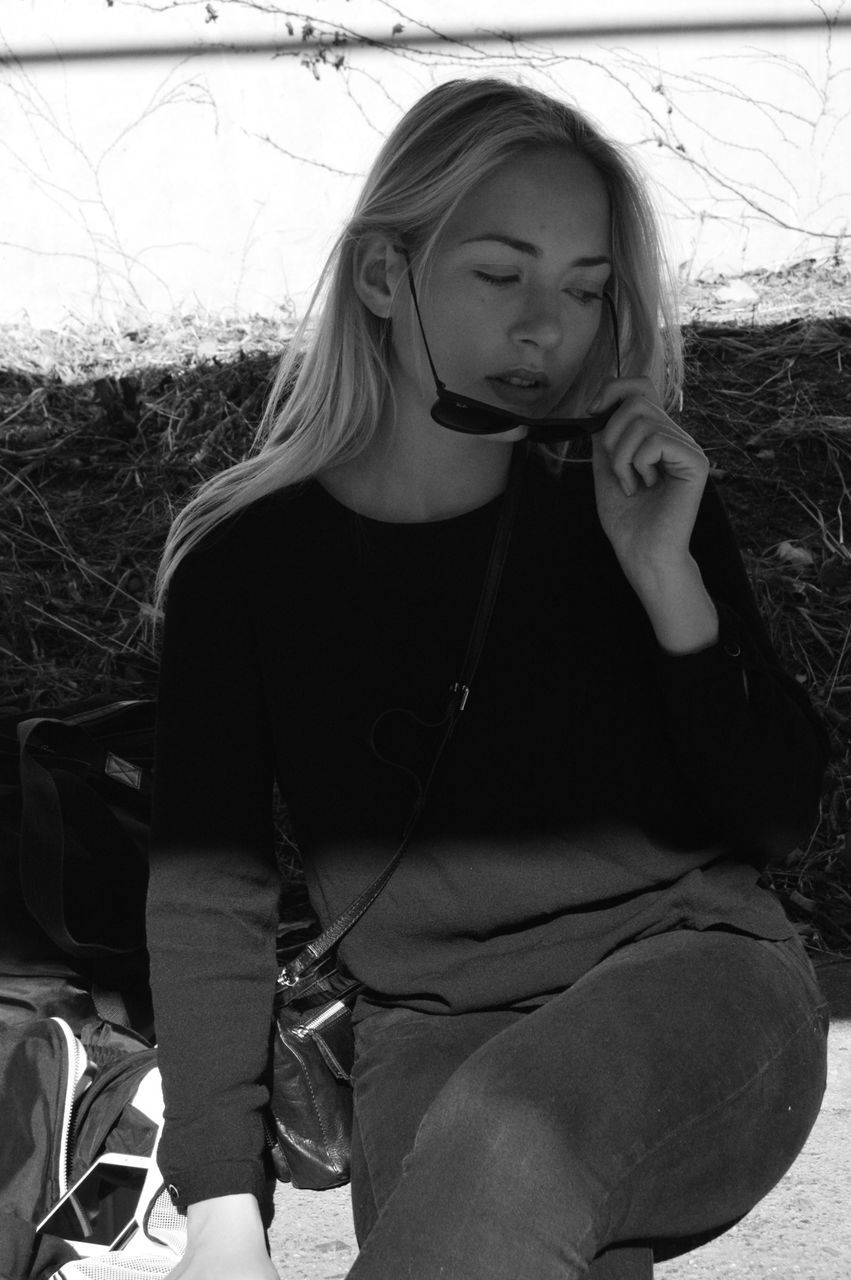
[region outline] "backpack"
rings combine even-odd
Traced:
[[[142,1039],[98,1019],[84,1025],[78,1037],[62,1018],[53,1017],[21,1021],[0,1031],[0,1101],[4,1138],[0,1153],[0,1277],[4,1280],[38,1280],[52,1274],[60,1264],[79,1256],[73,1244],[49,1233],[35,1234],[38,1226],[57,1202],[98,1157],[110,1151],[138,1157],[161,1184],[153,1159],[161,1121],[162,1105],[155,1050]]]

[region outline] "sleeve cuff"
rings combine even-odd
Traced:
[[[659,646],[657,653],[657,668],[665,685],[674,689],[685,690],[699,685],[716,686],[719,680],[729,688],[731,684],[740,688],[745,701],[749,701],[749,687],[748,672],[764,671],[766,665],[738,616],[725,603],[714,600],[719,620],[719,634],[715,643],[693,653],[682,654],[672,653]]]
[[[258,1201],[264,1226],[268,1227],[272,1219],[275,1181],[271,1168],[266,1169],[261,1161],[240,1160],[215,1162],[197,1169],[177,1171],[166,1168],[161,1170],[166,1183],[166,1190],[175,1207],[183,1213],[190,1204],[221,1196],[247,1193],[255,1195]]]

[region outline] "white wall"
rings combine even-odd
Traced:
[[[318,79],[294,58],[226,55],[0,69],[0,323],[28,318],[37,326],[57,326],[68,317],[137,323],[148,315],[204,310],[216,313],[276,315],[305,307],[315,277],[383,134],[429,85],[459,75],[492,73],[529,81],[578,102],[614,135],[633,145],[656,181],[670,229],[673,256],[685,274],[730,274],[835,252],[851,221],[851,28],[827,31],[642,38],[530,48],[478,45],[479,51],[352,52],[345,71],[322,68]],[[218,21],[205,21],[205,4],[189,0],[3,0],[0,37],[13,51],[36,45],[230,39],[284,33],[283,21],[233,0],[211,0]],[[555,23],[754,14],[795,17],[816,12],[814,0],[640,0],[598,0],[594,7],[547,0],[519,6],[516,0],[408,0],[407,6],[440,29],[504,28]],[[315,0],[304,7],[357,29],[389,34],[399,10],[382,0]],[[826,0],[831,14],[843,0]]]

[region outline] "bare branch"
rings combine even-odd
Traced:
[[[344,177],[355,178],[364,176],[362,172],[346,171],[309,157],[298,155],[286,149],[266,134],[261,134],[248,130],[241,126],[241,131],[247,136],[266,143],[280,153],[288,158]]]

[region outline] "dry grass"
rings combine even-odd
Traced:
[[[92,695],[141,697],[155,692],[156,662],[150,627],[153,573],[170,518],[200,481],[243,455],[253,437],[284,333],[273,321],[215,322],[188,320],[132,333],[76,329],[50,334],[18,328],[0,329],[0,601],[2,608],[0,710],[49,706]],[[802,264],[788,273],[750,277],[754,298],[719,305],[711,286],[686,290],[688,381],[682,421],[708,451],[770,633],[785,665],[807,689],[832,734],[834,756],[812,837],[771,878],[812,948],[851,955],[851,551],[849,547],[851,455],[851,310],[848,272]]]
[[[722,325],[693,327],[688,334],[689,392],[682,421],[709,453],[716,481],[735,528],[760,609],[783,664],[806,689],[830,731],[834,752],[821,802],[819,820],[806,845],[793,853],[786,867],[772,871],[773,882],[812,947],[851,954],[851,545],[851,362],[848,358],[851,335],[851,314],[829,318],[801,318],[759,328]]]

